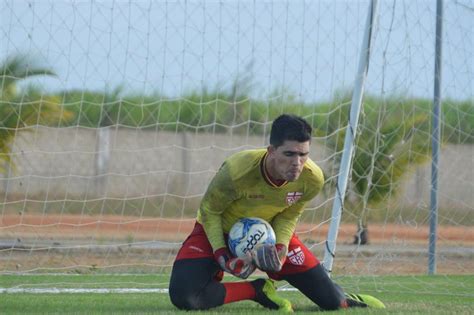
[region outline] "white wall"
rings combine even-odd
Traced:
[[[243,149],[263,147],[267,144],[267,137],[263,136],[250,137],[225,134],[205,134],[177,133],[160,131],[117,128],[110,129],[110,159],[107,169],[101,171],[96,167],[98,135],[97,129],[77,128],[60,129],[40,127],[33,131],[20,133],[13,146],[13,159],[17,168],[8,176],[0,177],[0,198],[7,200],[87,200],[99,198],[137,198],[169,195],[174,196],[199,198],[204,192],[208,183],[226,156]],[[444,147],[441,152],[440,187],[439,203],[441,207],[453,207],[471,209],[474,202],[474,195],[472,181],[474,177],[473,146],[467,145],[450,145]],[[401,185],[400,202],[411,206],[429,204],[430,176],[430,162],[407,174],[406,179]],[[331,174],[328,152],[319,144],[313,142],[311,156],[327,173]]]

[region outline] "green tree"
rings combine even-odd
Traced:
[[[20,81],[34,76],[55,76],[54,72],[50,69],[38,65],[33,59],[23,55],[16,55],[8,58],[0,64],[0,161],[5,162],[0,164],[0,172],[6,172],[6,165],[14,169],[11,157],[11,144],[18,132],[25,130],[26,127],[36,125],[60,125],[62,121],[70,118],[73,113],[66,111],[59,105],[61,100],[58,96],[50,95],[45,95],[37,89],[33,87],[28,87],[24,92],[19,91],[18,84]]]
[[[380,98],[366,97],[358,128],[351,175],[351,186],[355,193],[355,198],[347,198],[345,207],[358,217],[360,227],[366,227],[369,219],[376,215],[367,211],[367,210],[396,194],[398,190],[400,181],[409,169],[429,159],[430,146],[429,125],[429,112],[407,103],[400,99],[394,98],[381,102]],[[347,96],[331,106],[327,119],[321,121],[316,132],[327,139],[326,144],[331,151],[338,153],[343,151],[346,126],[349,120],[350,100]],[[334,163],[339,164],[342,154],[337,154]]]

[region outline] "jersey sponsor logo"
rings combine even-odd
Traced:
[[[299,192],[288,192],[286,198],[286,203],[291,206],[293,204],[297,202],[303,195],[303,193]]]
[[[288,256],[289,261],[294,265],[303,265],[304,261],[305,261],[305,257],[304,253],[301,249],[301,247],[297,247],[289,252],[287,258]]]

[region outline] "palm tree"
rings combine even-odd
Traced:
[[[363,113],[360,118],[351,174],[351,186],[355,193],[346,203],[348,209],[358,217],[359,234],[355,236],[355,242],[364,244],[367,240],[367,220],[377,214],[369,213],[369,209],[382,202],[386,202],[388,198],[396,194],[399,188],[399,182],[409,169],[416,165],[421,164],[429,158],[430,144],[428,133],[429,125],[429,113],[417,110],[413,106],[395,98],[382,101],[374,98],[366,97]],[[346,97],[337,104],[330,110],[326,120],[321,122],[317,130],[318,136],[323,136],[327,139],[326,144],[334,153],[342,152],[344,144],[345,128],[348,118],[350,98]],[[340,155],[337,156],[335,163],[339,164]]]
[[[48,68],[42,67],[33,60],[25,55],[16,55],[8,58],[0,64],[0,161],[5,162],[0,164],[0,172],[5,173],[9,168],[14,169],[14,165],[11,159],[11,144],[16,134],[24,128],[35,125],[48,125],[59,124],[63,121],[69,119],[73,114],[64,110],[60,105],[60,97],[52,95],[45,95],[36,88],[29,88],[22,92],[18,92],[18,81],[35,76],[55,76],[54,72]]]

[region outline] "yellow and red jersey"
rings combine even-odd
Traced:
[[[267,152],[265,148],[257,150],[247,150],[234,154],[225,161],[211,182],[202,200],[197,217],[197,221],[202,224],[214,251],[225,246],[223,232],[227,233],[238,219],[245,217],[259,217],[271,223],[276,235],[276,242],[287,245],[296,227],[297,221],[304,209],[306,203],[315,197],[323,187],[324,177],[320,168],[310,158],[306,161],[301,174],[297,180],[292,182],[286,182],[279,186],[275,185],[265,173],[264,162]]]

